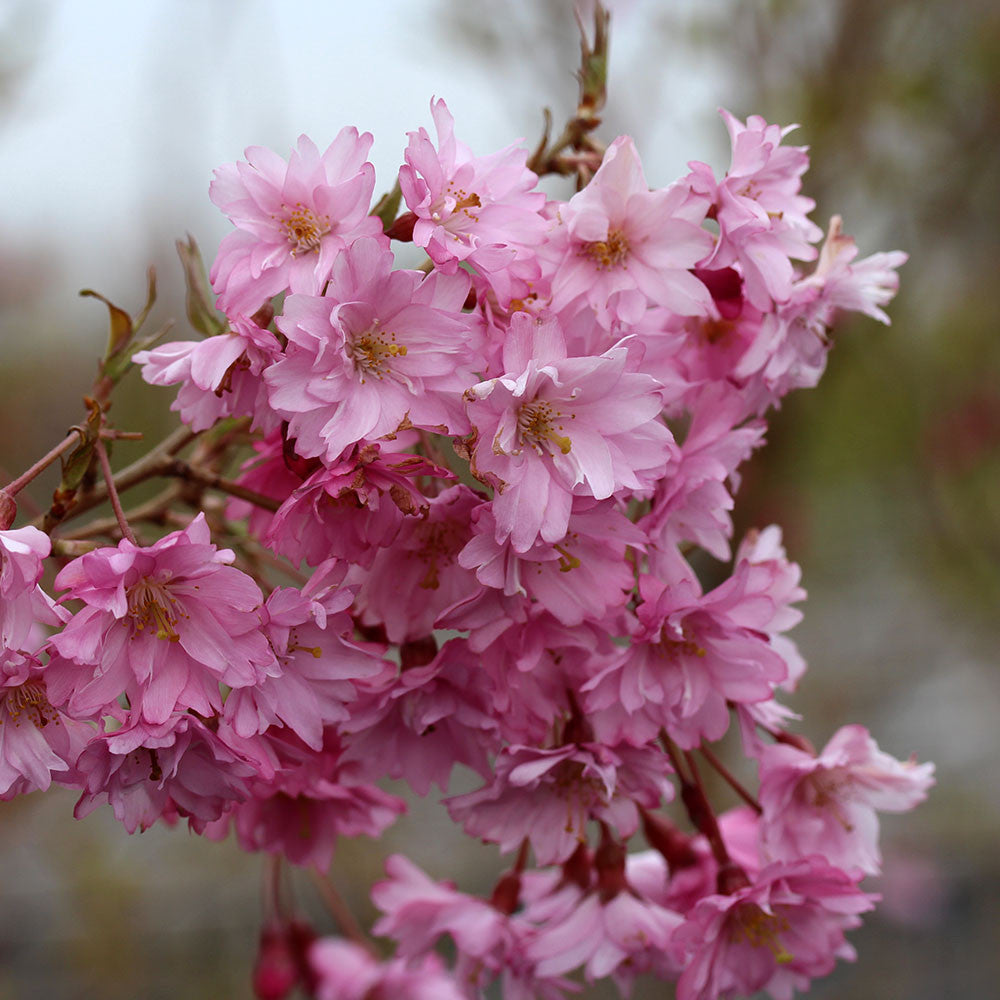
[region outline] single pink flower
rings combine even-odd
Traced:
[[[462,639],[450,639],[429,664],[404,668],[393,683],[376,688],[351,706],[350,717],[342,726],[347,746],[345,757],[356,762],[364,775],[372,781],[387,777],[405,780],[418,795],[427,795],[433,782],[446,791],[454,765],[462,763],[485,778],[491,774],[489,754],[499,748],[498,724],[495,719],[476,656],[470,653]]]
[[[464,272],[449,275],[392,269],[394,255],[374,239],[358,239],[335,263],[324,295],[290,295],[276,324],[289,342],[283,357],[264,374],[272,407],[289,421],[288,435],[296,439],[296,451],[303,457],[321,457],[332,463],[349,446],[361,440],[382,438],[410,425],[451,433],[466,433],[468,426],[461,404],[462,392],[475,381],[473,370],[479,367],[472,326],[461,313],[470,283]]]
[[[401,442],[372,443],[361,442],[339,459],[319,468],[291,493],[271,519],[263,538],[270,547],[296,563],[305,561],[314,566],[335,556],[363,566],[372,563],[378,549],[391,544],[400,530],[404,516],[419,517],[426,515],[429,502],[419,489],[417,476],[432,475],[450,478],[450,474],[417,455],[396,451]]]
[[[768,700],[776,686],[789,677],[789,664],[770,638],[796,617],[786,612],[788,599],[798,599],[801,592],[789,586],[784,564],[757,567],[747,559],[739,560],[730,578],[704,596],[694,573],[678,555],[674,573],[663,579],[643,575],[638,582],[642,601],[636,612],[641,628],[626,652],[585,685],[588,711],[595,713],[596,730],[607,738],[645,743],[663,729],[683,747],[694,747],[703,739],[718,740],[729,727],[729,704]]]
[[[64,598],[80,600],[85,605],[51,641],[56,653],[45,672],[51,699],[70,714],[79,717],[118,713],[117,700],[124,693],[128,699],[130,718],[155,726],[165,724],[174,712],[190,707],[207,718],[223,707],[219,683],[238,688],[260,682],[275,657],[260,629],[261,591],[249,576],[227,565],[234,557],[232,550],[219,550],[212,544],[204,514],[199,514],[185,530],[172,532],[145,549],[123,538],[116,548],[97,549],[70,562],[56,578],[56,586],[67,591]]]
[[[249,794],[231,807],[227,816],[243,849],[281,855],[294,864],[325,870],[329,867],[338,838],[362,836],[379,837],[407,808],[401,799],[357,778],[355,766],[343,761],[339,741],[328,731],[326,741],[318,752],[281,731],[264,738],[274,750],[278,766],[274,774],[259,777],[249,784]],[[217,824],[212,836],[218,837],[225,825]]]
[[[714,252],[701,266],[717,268],[738,264],[743,274],[746,298],[758,309],[768,311],[774,302],[784,302],[789,298],[794,275],[791,259],[811,261],[817,256],[813,244],[822,236],[821,231],[807,216],[816,203],[800,194],[801,176],[808,167],[807,147],[782,146],[782,139],[797,126],[770,125],[759,116],[750,116],[744,125],[727,111],[721,111],[732,141],[732,161],[723,181],[716,183],[708,165],[692,162],[693,174],[687,179],[695,188],[709,192],[721,234]]]
[[[650,512],[638,522],[652,543],[649,550],[651,570],[662,575],[671,572],[677,545],[693,542],[721,560],[730,558],[730,539],[733,529],[729,512],[734,506],[733,496],[739,484],[738,466],[763,444],[766,426],[762,420],[744,421],[746,411],[741,398],[718,385],[708,385],[690,398],[691,422],[670,473],[658,482],[653,494]]]
[[[470,515],[484,501],[464,485],[455,485],[428,499],[421,516],[404,518],[392,543],[379,549],[368,570],[353,575],[361,580],[356,604],[365,625],[382,624],[390,641],[397,642],[420,639],[431,634],[439,614],[466,596],[476,587],[475,579],[457,558],[470,536]]]
[[[443,100],[431,100],[431,110],[438,137],[437,150],[424,129],[409,133],[409,143],[404,155],[406,162],[399,170],[399,180],[404,199],[416,218],[413,228],[413,243],[424,248],[438,267],[453,271],[457,262],[467,260],[488,279],[509,269],[516,259],[531,259],[530,247],[541,242],[549,225],[540,212],[545,203],[545,195],[534,190],[538,177],[526,167],[527,150],[515,144],[486,157],[475,157],[454,135],[454,120]]]
[[[508,746],[496,757],[493,782],[480,790],[450,798],[447,802],[450,816],[472,836],[498,843],[502,851],[510,851],[528,837],[539,865],[563,862],[586,840],[589,821],[602,820],[627,838],[638,828],[637,802],[645,808],[657,808],[661,801],[671,799],[674,791],[668,779],[671,768],[666,758],[658,749],[626,746],[609,747],[599,743],[581,742],[545,749],[522,746]]]
[[[351,715],[347,706],[359,696],[354,681],[373,679],[392,666],[374,651],[354,641],[354,623],[347,610],[352,603],[353,589],[334,585],[347,567],[320,566],[301,591],[290,588],[277,588],[269,595],[261,610],[262,628],[276,657],[265,678],[256,685],[232,689],[225,702],[224,717],[238,735],[248,738],[284,724],[316,752],[323,746],[323,731],[326,726],[345,721]]]
[[[640,489],[676,455],[676,446],[666,425],[658,418],[663,404],[653,378],[626,370],[627,350],[618,345],[598,357],[567,358],[563,334],[554,318],[536,321],[516,313],[504,349],[505,375],[475,385],[466,392],[470,419],[476,430],[472,460],[473,473],[498,488],[492,504],[498,543],[509,537],[516,552],[525,553],[539,537],[549,544],[561,541],[566,534],[574,495],[605,499],[624,489]]]
[[[624,605],[635,584],[634,567],[625,559],[628,546],[643,546],[645,535],[629,521],[611,501],[597,502],[575,497],[566,535],[552,545],[538,539],[526,552],[518,553],[508,539],[498,543],[496,521],[490,504],[484,504],[473,512],[474,535],[458,556],[458,564],[475,571],[478,581],[507,595],[523,594],[536,601],[565,625],[579,625],[583,620],[600,621],[611,611]]]
[[[7,799],[35,790],[46,790],[53,780],[71,784],[76,777],[73,765],[93,731],[87,724],[70,719],[52,707],[47,696],[43,668],[34,656],[9,651],[0,653],[0,799]]]
[[[419,961],[406,962],[396,959],[381,963],[362,947],[342,939],[326,938],[315,942],[309,951],[309,961],[317,982],[315,993],[317,1000],[375,1000],[380,997],[395,1000],[468,1000],[468,995],[445,969],[440,958],[433,954],[423,955]]]
[[[263,371],[281,356],[281,348],[276,336],[243,317],[235,317],[228,332],[199,341],[170,342],[135,354],[132,361],[142,366],[142,378],[151,385],[164,386],[179,384],[181,388],[171,409],[179,412],[182,420],[197,431],[207,429],[223,418],[233,416],[252,416],[254,428],[267,432],[276,428],[280,420],[270,407],[262,377]]]
[[[650,192],[634,142],[627,136],[620,136],[607,148],[602,165],[586,187],[560,209],[562,258],[552,282],[552,308],[559,313],[581,301],[590,306],[605,326],[615,319],[631,324],[640,319],[649,304],[662,305],[678,315],[708,315],[713,309],[707,287],[688,271],[712,250],[712,235],[688,218],[687,191],[682,185]]]
[[[0,531],[0,656],[5,650],[18,651],[30,645],[33,651],[38,646],[29,639],[36,624],[58,625],[68,617],[37,585],[43,574],[42,560],[49,555],[51,544],[48,535],[31,525],[20,528]]]
[[[434,882],[429,876],[405,857],[397,854],[387,858],[385,867],[387,878],[373,886],[371,893],[372,902],[383,914],[372,929],[376,935],[393,938],[399,945],[399,955],[410,958],[429,952],[439,938],[446,934],[450,936],[461,953],[480,959],[496,948],[507,936],[505,915],[486,901],[458,891],[452,882]]]
[[[287,163],[271,150],[252,146],[245,151],[247,160],[217,168],[209,193],[212,200],[238,228],[223,240],[210,275],[221,308],[230,316],[251,316],[273,296],[286,290],[296,293],[318,294],[329,276],[336,256],[352,241],[362,235],[381,237],[381,220],[367,215],[375,181],[374,166],[365,160],[373,141],[370,133],[359,134],[355,128],[345,127],[322,155],[308,137],[301,136]]]
[[[881,857],[878,846],[879,825],[876,811],[904,812],[923,801],[933,781],[934,764],[918,764],[913,760],[901,762],[880,750],[863,726],[850,724],[838,730],[820,753],[814,756],[786,744],[773,744],[764,750],[760,760],[761,846],[767,857],[788,862],[809,854],[821,854],[834,866],[873,875],[880,873]]]
[[[232,747],[192,714],[175,714],[158,725],[135,719],[123,728],[94,735],[76,762],[84,791],[73,813],[78,819],[91,813],[102,801],[107,801],[129,833],[146,829],[163,816],[175,813],[187,817],[196,830],[219,818],[229,803],[247,798],[248,780],[261,772],[262,758]]]
[[[612,976],[625,995],[637,975],[649,972],[662,978],[675,978],[679,970],[673,936],[684,920],[681,916],[627,889],[606,896],[596,892],[581,892],[576,886],[567,886],[563,891],[573,902],[566,913],[540,924],[527,949],[528,957],[536,963],[536,974],[541,977],[561,975],[583,966],[588,982]],[[528,907],[525,919],[539,921],[538,908]]]
[[[750,885],[729,895],[708,895],[688,914],[687,921],[675,934],[675,943],[685,952],[685,967],[678,983],[677,1000],[714,1000],[722,996],[749,995],[764,989],[776,1000],[791,1000],[795,991],[807,989],[811,979],[830,973],[837,958],[854,960],[854,949],[844,940],[844,931],[860,925],[858,914],[870,910],[876,897],[859,890],[853,879],[818,856],[788,864],[778,862],[765,868]]]

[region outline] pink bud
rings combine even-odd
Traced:
[[[253,985],[254,995],[260,1000],[282,1000],[289,995],[299,979],[298,968],[290,944],[283,928],[272,926],[262,928],[258,952],[253,973]]]

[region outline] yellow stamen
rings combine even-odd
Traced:
[[[318,251],[323,236],[330,232],[331,226],[327,217],[318,216],[310,209],[301,203],[297,203],[284,221],[284,227],[288,240],[293,246],[292,255],[296,256],[300,254]]]
[[[754,947],[766,947],[773,955],[777,964],[784,965],[792,962],[795,958],[783,945],[777,937],[778,933],[789,929],[788,922],[779,916],[765,913],[761,907],[753,903],[745,903],[738,906],[732,916],[730,931],[730,940],[735,943],[744,940]]]
[[[565,429],[561,423],[555,429],[553,425],[563,417],[547,400],[535,400],[521,405],[518,415],[518,424],[521,440],[534,448],[537,453],[542,454],[544,450],[552,451],[551,447],[543,447],[543,442],[550,442],[559,448],[562,454],[568,454],[571,449],[571,442],[568,436],[558,434],[557,430]]]
[[[365,332],[347,344],[347,351],[354,363],[355,371],[361,375],[362,384],[370,374],[380,380],[391,374],[389,358],[404,357],[409,353],[406,345],[396,343],[396,334],[379,329],[377,318]]]
[[[0,704],[6,709],[11,721],[13,721],[16,727],[20,726],[20,717],[22,713],[40,730],[51,722],[58,722],[58,714],[49,703],[43,685],[33,681],[27,681],[19,686],[5,691],[0,690]],[[4,721],[0,712],[0,724]]]
[[[129,611],[138,632],[155,627],[155,637],[173,642],[179,641],[179,636],[174,627],[178,620],[174,607],[176,603],[162,583],[147,579],[143,579],[129,588],[126,593]]]
[[[605,270],[625,265],[630,249],[627,239],[621,230],[609,229],[608,234],[605,240],[585,243],[580,250],[581,256],[589,256],[597,265],[598,270]]]
[[[572,554],[562,545],[556,543],[553,547],[561,554],[558,561],[561,572],[568,572],[582,565],[581,560]]]

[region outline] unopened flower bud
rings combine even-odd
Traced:
[[[252,979],[254,994],[260,1000],[282,1000],[289,995],[299,979],[298,969],[289,939],[284,928],[274,925],[262,928]]]

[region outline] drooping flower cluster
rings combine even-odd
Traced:
[[[303,136],[288,161],[261,147],[217,171],[210,197],[234,224],[210,272],[225,330],[200,342],[167,344],[135,354],[148,383],[180,386],[175,408],[195,433],[236,417],[254,436],[227,509],[212,508],[212,530],[225,531],[234,549],[217,548],[204,513],[146,546],[127,539],[71,560],[56,577],[57,605],[38,588],[49,539],[32,527],[0,532],[0,796],[62,782],[80,789],[79,815],[106,801],[129,831],[185,817],[194,830],[323,869],[343,836],[379,835],[406,807],[378,783],[402,778],[418,796],[448,785],[457,762],[482,776],[481,788],[445,799],[450,818],[470,835],[518,855],[489,901],[467,895],[394,857],[372,897],[383,914],[374,931],[397,941],[397,957],[382,965],[355,943],[323,941],[306,950],[304,979],[316,997],[478,997],[497,980],[505,999],[564,997],[573,972],[628,988],[639,973],[677,981],[681,1000],[766,991],[781,1000],[853,953],[843,935],[873,903],[859,880],[879,871],[877,810],[908,810],[927,794],[933,768],[890,758],[860,726],[845,726],[820,754],[784,728],[789,715],[776,696],[795,687],[805,668],[788,634],[805,594],[775,525],[744,538],[724,582],[706,588],[687,557],[696,546],[728,563],[739,467],[763,441],[765,413],[793,388],[814,385],[825,365],[831,322],[848,308],[884,320],[903,253],[860,259],[835,218],[824,246],[800,186],[807,150],[786,144],[787,128],[724,114],[734,153],[722,178],[701,162],[675,184],[651,190],[631,138],[612,141],[588,184],[565,202],[543,195],[519,145],[479,158],[458,141],[445,102],[432,102],[437,141],[413,131],[398,178],[407,213],[384,222],[372,213],[371,136],[345,128],[323,154]],[[699,775],[736,721],[761,780],[756,806],[717,816]],[[275,588],[257,558],[234,563],[244,538],[308,582]],[[424,270],[397,269],[392,239],[409,239],[429,255]],[[444,935],[454,943],[453,969],[433,952]],[[641,828],[650,850],[634,849]]]

